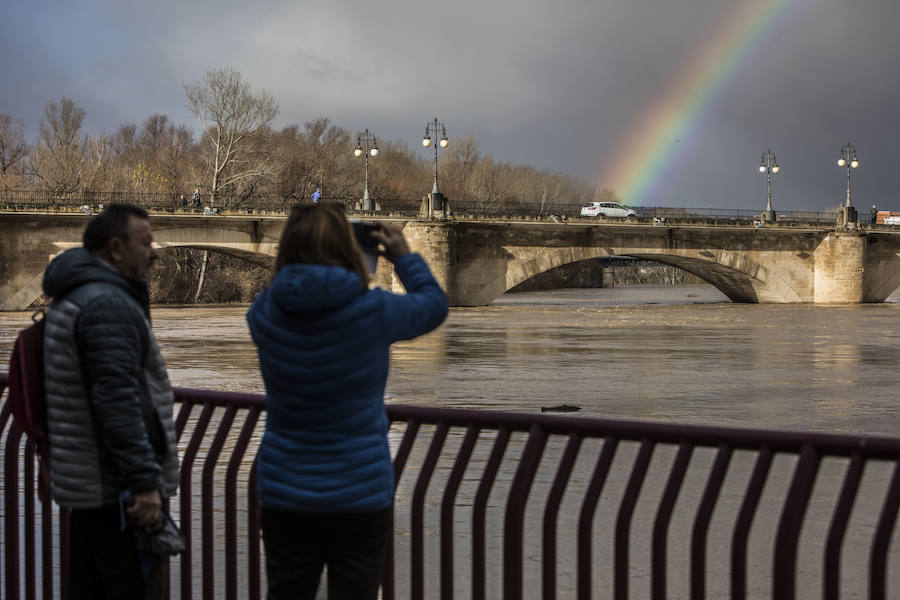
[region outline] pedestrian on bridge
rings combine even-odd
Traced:
[[[400,230],[380,221],[370,235],[380,246],[380,254],[390,261],[408,293],[401,295],[370,287],[366,262],[342,209],[331,203],[293,207],[282,233],[272,284],[258,296],[246,315],[256,347],[266,391],[267,423],[258,456],[258,481],[269,600],[315,598],[323,567],[327,564],[329,599],[376,600],[393,524],[393,471],[387,437],[388,424],[383,399],[392,342],[413,339],[438,327],[448,314],[448,300],[420,255],[411,253]]]

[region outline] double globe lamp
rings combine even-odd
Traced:
[[[354,156],[359,157],[365,155],[365,186],[364,195],[362,199],[362,210],[367,211],[372,211],[375,209],[374,204],[370,197],[369,190],[368,159],[370,155],[374,157],[378,155],[377,141],[375,135],[370,133],[367,128],[364,133],[360,133],[357,138],[357,147],[354,151]],[[372,146],[370,150],[369,146],[370,142]]]
[[[855,146],[848,142],[846,145],[841,148],[841,156],[837,162],[838,166],[847,168],[847,184],[846,207],[851,207],[851,169],[858,168],[859,164],[857,157]]]
[[[766,210],[764,214],[764,220],[768,223],[772,223],[776,221],[775,213],[772,207],[771,180],[771,174],[776,174],[780,172],[780,167],[774,154],[769,149],[767,152],[762,154],[762,159],[759,171],[767,174],[767,203]]]
[[[429,202],[428,213],[430,219],[435,210],[446,210],[442,197],[439,191],[438,182],[437,166],[438,160],[438,147],[442,148],[446,148],[449,143],[446,134],[446,130],[444,125],[435,118],[426,125],[426,131],[422,143],[425,148],[433,147],[432,137],[440,139],[434,146],[434,176],[432,193]]]

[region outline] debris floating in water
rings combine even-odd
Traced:
[[[578,406],[563,404],[561,405],[552,406],[546,407],[541,407],[541,412],[576,412],[582,409]]]

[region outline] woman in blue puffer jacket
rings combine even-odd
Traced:
[[[448,300],[420,255],[411,253],[400,230],[381,221],[371,233],[408,291],[401,295],[370,287],[365,260],[341,207],[323,204],[293,208],[281,237],[273,283],[256,298],[247,315],[266,389],[267,424],[258,457],[258,474],[269,599],[315,597],[323,566],[328,565],[329,598],[376,599],[392,523],[393,479],[383,395],[389,367],[389,347],[394,341],[411,339],[439,327],[448,313]]]

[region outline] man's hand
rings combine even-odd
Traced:
[[[138,525],[146,527],[155,525],[159,519],[161,508],[161,498],[158,490],[151,490],[134,494],[135,504],[126,509],[129,516],[136,521]]]
[[[378,228],[371,233],[371,236],[384,246],[383,256],[393,263],[400,257],[410,252],[408,245],[400,229],[383,221],[375,221]]]

